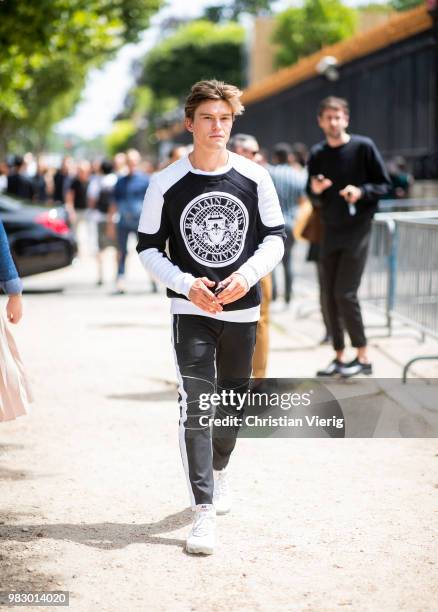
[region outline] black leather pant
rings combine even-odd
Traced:
[[[239,428],[238,426],[227,427],[205,424],[207,416],[212,417],[214,413],[213,405],[206,409],[200,409],[200,395],[232,389],[244,392],[248,389],[255,343],[257,322],[246,323],[226,322],[204,316],[179,314],[173,316],[173,342],[179,386],[180,421],[179,426],[179,438],[181,455],[187,479],[192,506],[199,504],[211,504],[213,497],[213,468],[217,470],[225,468],[234,449]],[[242,411],[230,406],[219,405],[216,409],[216,419],[228,416],[242,417]]]

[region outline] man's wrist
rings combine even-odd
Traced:
[[[245,278],[249,289],[256,284],[259,278],[256,272],[252,266],[246,261],[236,272]]]
[[[192,288],[197,279],[197,278],[192,275],[188,273],[185,275],[184,282],[184,294],[185,294],[188,299],[189,295]]]
[[[246,289],[248,292],[250,288],[250,284],[247,277],[242,272],[238,271],[237,271],[233,273],[234,276],[237,275],[241,276],[246,284]]]

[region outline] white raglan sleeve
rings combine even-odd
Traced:
[[[236,271],[246,278],[249,287],[253,286],[263,277],[273,270],[277,264],[281,261],[284,253],[284,241],[285,237],[284,226],[284,220],[277,193],[269,173],[263,169],[263,175],[258,185],[258,217],[259,245],[254,254]]]
[[[153,277],[175,292],[187,296],[195,279],[193,275],[184,272],[176,265],[171,262],[166,253],[166,243],[169,236],[169,223],[164,208],[164,197],[157,180],[153,176],[144,198],[143,206],[138,229],[138,238],[137,251],[144,267]]]

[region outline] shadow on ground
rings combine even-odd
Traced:
[[[0,481],[5,480],[20,480],[31,479],[35,477],[30,472],[26,472],[22,470],[17,470],[6,468],[0,465]]]
[[[29,537],[31,526],[23,524],[21,525],[15,524],[24,519],[24,514],[0,510],[0,544],[1,548],[0,557],[0,591],[44,591],[53,590],[55,585],[59,585],[59,577],[43,573],[38,569],[44,556],[40,550],[34,548],[35,541],[30,545],[24,543],[31,541]],[[10,537],[14,531],[20,531],[22,536],[27,536],[26,540]],[[39,537],[35,533],[35,540]],[[27,528],[28,532],[21,531]]]
[[[0,456],[4,453],[11,451],[20,450],[24,448],[24,445],[20,444],[1,443],[0,441]]]
[[[155,402],[176,401],[177,395],[177,389],[175,384],[175,388],[160,391],[156,391],[141,393],[134,393],[112,394],[106,396],[107,399],[116,400],[126,400],[144,402]]]
[[[188,508],[168,516],[154,523],[136,524],[117,523],[79,524],[20,524],[0,525],[0,541],[6,543],[17,542],[22,543],[33,542],[41,538],[76,542],[83,545],[105,550],[120,549],[135,543],[168,545],[180,547],[184,545],[184,540],[174,538],[162,537],[158,535],[176,530],[191,523],[193,519],[192,509]]]
[[[128,329],[132,328],[147,329],[169,329],[169,324],[167,323],[163,324],[158,322],[154,323],[143,322],[139,323],[135,322],[112,322],[108,323],[93,325],[89,325],[88,328],[99,329]]]

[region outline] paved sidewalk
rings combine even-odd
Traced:
[[[437,604],[437,479],[438,451],[435,439],[240,439],[230,469],[236,501],[232,514],[218,518],[218,552],[210,558],[195,558],[181,550],[191,519],[177,442],[177,407],[167,299],[144,292],[148,282],[134,256],[130,261],[130,278],[127,296],[109,296],[110,285],[94,288],[94,273],[89,261],[81,260],[72,269],[26,280],[26,286],[36,292],[26,296],[24,320],[14,332],[34,385],[36,402],[31,415],[0,425],[0,482],[2,505],[0,512],[0,589],[69,590],[72,611],[257,610],[330,610],[433,612]],[[298,319],[295,312],[314,307],[315,297],[308,281],[312,268],[302,273],[302,290],[296,282],[297,298],[292,312],[273,312],[269,375],[308,378],[331,358],[330,348],[318,344],[322,331],[317,311]],[[435,342],[420,346],[411,332],[402,331],[394,338],[372,338],[372,356],[378,377],[399,376],[406,355],[438,350]],[[414,374],[433,377],[438,364],[430,362],[414,366]],[[375,323],[375,314],[366,312],[367,319]],[[42,289],[52,289],[53,293],[37,293]]]

